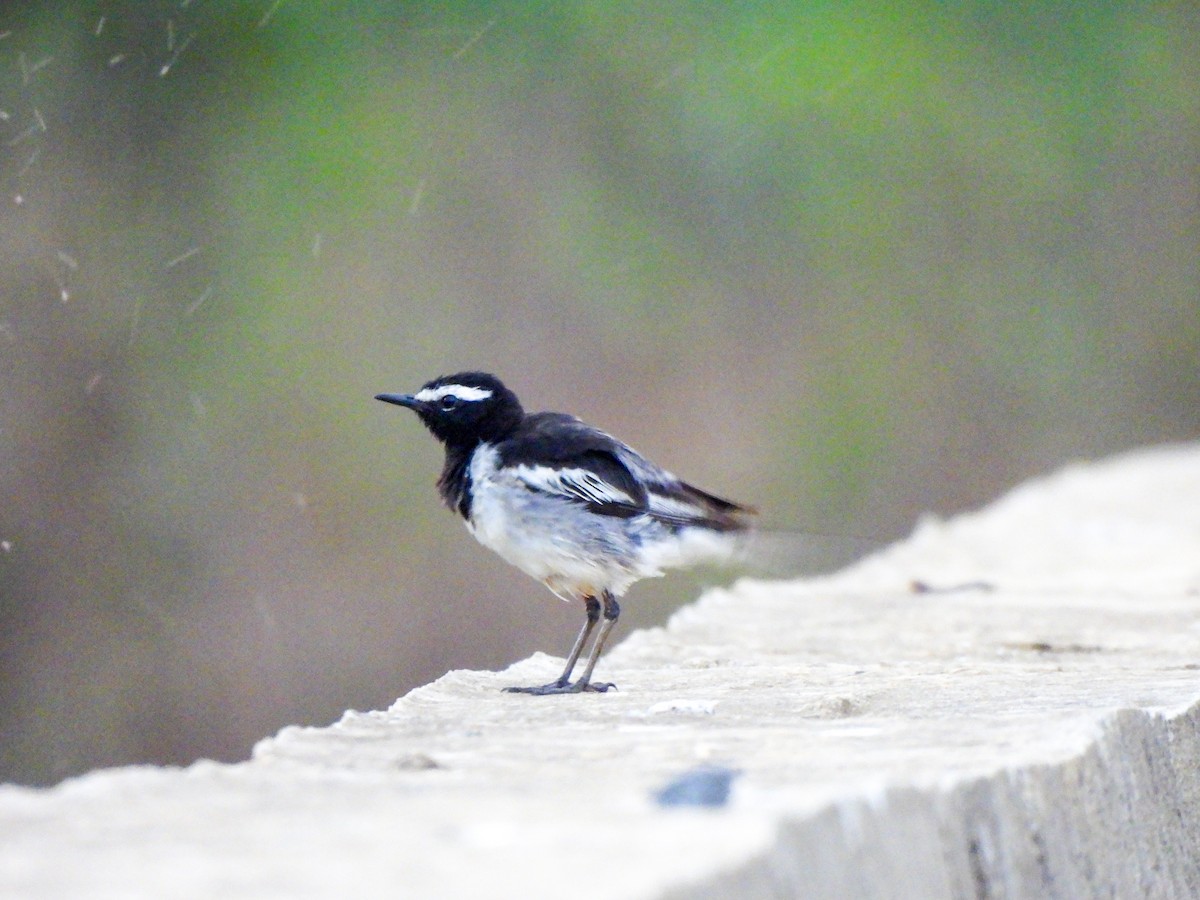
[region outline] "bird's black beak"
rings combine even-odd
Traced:
[[[394,394],[382,393],[375,396],[376,400],[401,406],[418,411],[423,405],[413,395],[403,394]]]

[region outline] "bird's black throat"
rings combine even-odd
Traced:
[[[438,490],[445,504],[452,510],[457,512],[465,519],[469,519],[471,511],[471,491],[470,464],[475,447],[467,448],[461,446],[446,444],[445,449],[445,459],[443,469],[437,483]]]

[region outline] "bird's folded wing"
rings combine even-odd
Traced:
[[[754,511],[712,495],[683,482],[610,435],[564,414],[542,413],[528,417],[524,433],[501,449],[506,462],[513,467],[517,477],[530,489],[585,504],[591,512],[625,518],[645,513],[670,526],[683,527],[695,525],[724,530],[738,530],[746,526],[742,515]]]
[[[626,518],[646,511],[646,492],[625,474],[624,478],[611,471],[618,464],[613,459],[609,465],[598,464],[597,459],[580,460],[581,465],[527,464],[516,466],[513,470],[514,476],[530,489],[586,505],[591,512]],[[609,479],[608,474],[616,474],[619,478]]]
[[[721,530],[739,530],[747,525],[740,516],[753,511],[707,494],[683,482],[660,482],[646,486],[632,479],[615,458],[604,459],[594,452],[587,455],[586,465],[520,465],[513,470],[514,475],[529,489],[586,505],[589,510],[599,514],[625,518],[644,513],[667,525],[677,527],[700,526]],[[612,479],[605,475],[618,475]]]

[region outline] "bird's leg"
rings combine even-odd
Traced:
[[[601,608],[600,601],[594,597],[589,596],[585,598],[586,616],[585,622],[578,635],[569,654],[562,674],[555,684],[562,685],[567,684],[590,635],[594,629],[600,616]]]
[[[583,674],[571,687],[575,691],[586,691],[603,692],[616,687],[614,683],[591,683],[591,677],[596,664],[603,650],[609,634],[616,623],[620,613],[620,607],[618,601],[610,592],[606,591],[603,596],[603,621],[601,625]]]
[[[589,596],[584,598],[586,609],[586,620],[568,656],[564,670],[557,680],[545,685],[534,687],[505,687],[504,692],[525,693],[539,695],[574,692],[581,690],[570,683],[570,677],[588,639],[600,618],[601,604],[595,597]],[[589,665],[588,674],[591,670]]]

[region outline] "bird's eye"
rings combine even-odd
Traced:
[[[440,407],[442,411],[449,411],[458,407],[460,403],[460,397],[448,394],[441,398],[440,403]]]

